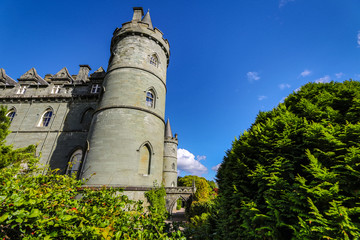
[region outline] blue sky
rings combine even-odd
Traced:
[[[259,111],[267,111],[278,105],[281,100],[298,88],[308,82],[342,81],[350,78],[360,80],[360,0],[300,0],[184,1],[167,1],[163,0],[151,1],[116,1],[112,0],[96,1],[42,1],[38,0],[26,1],[2,0],[0,6],[0,68],[4,68],[10,77],[16,79],[34,66],[41,77],[48,73],[54,74],[66,65],[71,74],[77,74],[79,64],[89,64],[93,71],[102,66],[106,69],[110,54],[109,47],[113,31],[132,18],[132,7],[139,6],[150,10],[153,25],[161,30],[170,43],[171,58],[168,70],[167,86],[168,90],[166,112],[166,117],[170,119],[173,132],[178,132],[179,138],[179,167],[181,175],[193,173],[211,179],[215,177],[214,167],[220,163],[233,140],[250,127]]]

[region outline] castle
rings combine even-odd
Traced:
[[[143,9],[135,6],[132,20],[125,23],[114,31],[110,48],[111,54],[107,71],[101,67],[89,75],[91,68],[87,65],[81,65],[77,75],[71,75],[65,67],[55,74],[47,74],[43,79],[33,68],[20,77],[17,82],[7,75],[4,69],[0,69],[0,101],[9,109],[7,114],[11,121],[11,132],[5,141],[17,148],[37,143],[37,152],[40,157],[40,163],[49,165],[51,169],[60,169],[61,174],[75,174],[80,178],[88,179],[87,186],[95,187],[104,185],[124,188],[133,198],[142,198],[138,194],[153,186],[154,182],[162,183],[174,193],[177,188],[177,135],[173,136],[169,121],[165,122],[166,75],[170,54],[168,41],[164,39],[161,31],[153,27],[149,12],[144,15]]]

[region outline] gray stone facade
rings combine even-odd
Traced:
[[[79,149],[85,153],[88,133],[91,123],[93,113],[97,107],[100,96],[100,92],[91,93],[93,86],[97,85],[101,86],[106,72],[101,68],[82,81],[75,79],[79,79],[76,75],[70,76],[65,68],[54,75],[48,74],[44,79],[39,76],[33,67],[16,81],[10,82],[5,82],[6,79],[12,79],[6,74],[4,69],[0,69],[0,98],[1,104],[7,106],[9,115],[14,114],[10,128],[11,132],[6,140],[8,144],[12,144],[16,148],[24,147],[33,144],[37,144],[37,153],[40,158],[40,163],[44,165],[48,165],[53,169],[59,169],[59,173],[66,173],[69,161],[73,152]],[[49,111],[53,113],[46,126],[43,123],[44,114]],[[90,67],[82,65],[79,72],[88,71],[89,73]]]
[[[76,174],[81,178],[88,179],[87,186],[104,186],[123,187],[135,198],[141,199],[143,191],[161,183],[175,191],[177,186],[177,135],[173,136],[169,122],[165,123],[166,75],[170,54],[168,41],[163,38],[163,34],[153,26],[148,12],[143,18],[143,8],[134,8],[133,19],[114,31],[111,46],[111,53],[107,73],[102,67],[90,74],[91,68],[87,65],[81,65],[77,75],[71,75],[65,67],[53,75],[48,73],[43,79],[33,68],[20,77],[17,82],[7,75],[4,69],[0,69],[0,100],[8,109],[8,115],[12,120],[10,129],[11,133],[6,140],[16,148],[36,144],[41,164],[49,165],[51,169],[59,169],[60,174]],[[185,193],[189,195],[189,190]]]

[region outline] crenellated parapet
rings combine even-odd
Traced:
[[[112,56],[110,59],[111,62],[112,57],[117,54],[116,48],[119,42],[124,38],[128,36],[138,36],[147,38],[155,42],[164,51],[166,58],[166,68],[169,63],[170,55],[170,48],[168,40],[163,37],[163,33],[157,28],[154,28],[151,21],[149,11],[142,19],[143,13],[143,8],[134,8],[134,13],[132,21],[124,23],[121,28],[116,28],[113,34],[113,37],[111,43],[111,52]]]
[[[170,53],[170,48],[169,43],[167,39],[163,38],[163,34],[159,29],[155,27],[154,29],[149,28],[149,24],[141,22],[137,22],[135,23],[131,21],[131,22],[124,23],[120,29],[118,27],[114,32],[114,33],[112,41],[111,46],[116,45],[118,41],[119,41],[123,38],[129,35],[135,35],[144,36],[155,41],[164,51],[167,57],[167,63],[169,63]]]

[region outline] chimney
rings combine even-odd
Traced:
[[[133,10],[134,12],[132,21],[141,21],[143,14],[144,16],[143,8],[141,7],[134,7]]]
[[[79,64],[80,68],[79,72],[76,78],[76,81],[81,81],[81,80],[85,82],[89,80],[89,72],[91,69],[89,65],[80,65]]]

